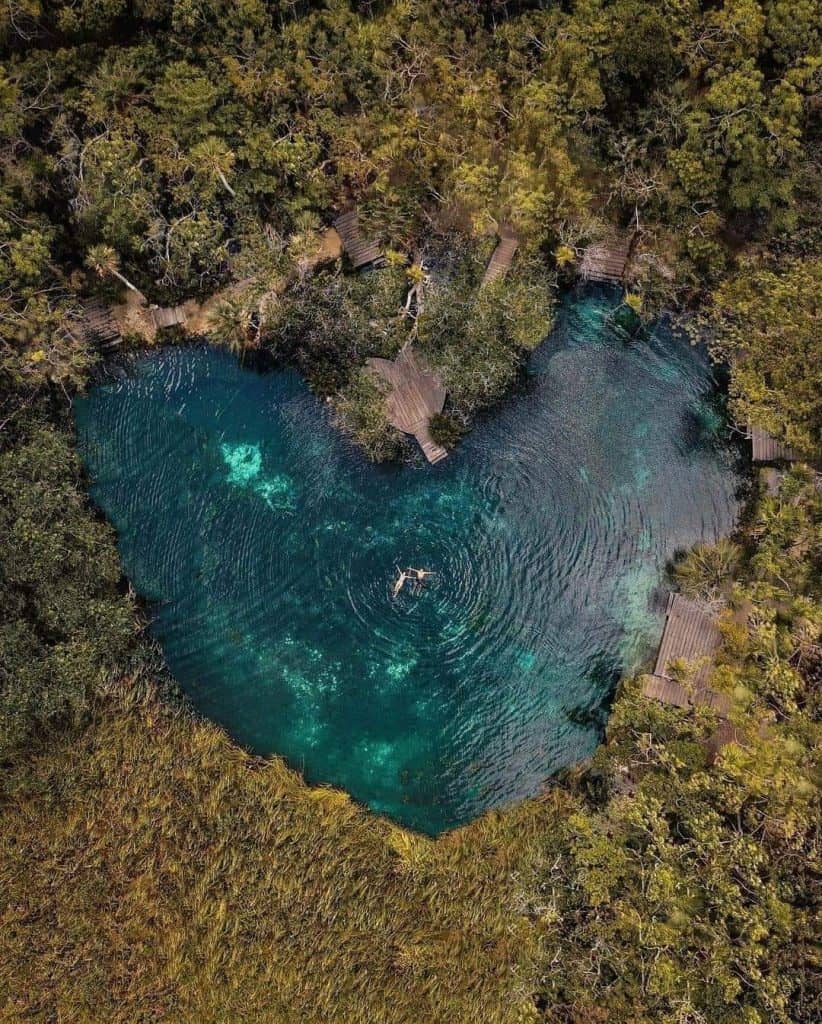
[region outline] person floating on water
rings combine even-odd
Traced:
[[[413,591],[416,595],[420,591],[427,577],[435,575],[433,571],[410,567],[405,571],[408,573],[409,577],[414,583],[414,589]]]
[[[436,575],[434,571],[413,568],[409,568],[405,571],[417,581],[423,583],[426,577]]]
[[[396,598],[406,583],[410,578],[406,571],[401,571],[397,565],[397,571],[398,575],[394,583],[392,594],[392,598]]]
[[[414,592],[417,593],[427,577],[437,575],[433,571],[409,567],[401,571],[397,565],[397,577],[394,583],[392,593],[393,598],[397,597],[407,582],[414,582]]]

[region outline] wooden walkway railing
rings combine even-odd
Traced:
[[[354,269],[359,269],[365,266],[381,263],[383,259],[382,247],[378,241],[365,239],[361,231],[357,212],[352,210],[335,219],[333,225],[339,235],[346,253]]]

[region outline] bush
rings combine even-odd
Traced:
[[[429,427],[431,436],[435,443],[446,449],[452,449],[465,434],[465,426],[451,414],[445,413],[436,413],[429,419]]]
[[[63,720],[76,721],[84,715],[93,696],[112,669],[126,654],[136,632],[132,602],[117,593],[121,572],[111,528],[94,517],[81,490],[79,462],[66,435],[45,425],[37,425],[17,447],[0,455],[0,549],[3,553],[0,574],[0,606],[3,610],[0,632],[0,753],[26,740],[33,732]]]
[[[722,539],[714,544],[700,544],[693,548],[675,568],[675,579],[681,591],[688,597],[706,600],[714,600],[718,598],[722,589],[730,583],[736,570],[742,552],[737,545],[726,539]]]
[[[386,417],[384,393],[371,373],[362,369],[336,403],[336,408],[342,427],[350,433],[371,460],[377,462],[398,458],[405,449],[403,435],[389,424]]]

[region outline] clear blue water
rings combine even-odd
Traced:
[[[153,629],[172,671],[196,706],[255,752],[282,754],[312,782],[333,783],[380,812],[432,834],[464,822],[487,808],[535,793],[547,777],[591,753],[601,736],[614,683],[659,638],[660,618],[648,602],[675,550],[729,532],[737,512],[734,453],[728,446],[709,367],[702,355],[660,326],[648,339],[628,343],[608,321],[609,301],[592,296],[567,300],[558,327],[532,357],[526,384],[501,410],[481,423],[455,454],[436,467],[373,467],[332,427],[325,408],[292,372],[250,372],[221,350],[199,347],[155,351],[76,401],[80,445],[92,479],[92,496],[117,529],[124,568],[138,590],[153,602]],[[424,567],[437,573],[420,592],[390,596],[396,565]]]

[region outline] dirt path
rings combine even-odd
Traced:
[[[210,296],[201,303],[194,299],[188,300],[180,304],[185,312],[184,332],[192,336],[208,334],[212,326],[214,313],[222,303],[234,299],[241,299],[248,292],[248,308],[264,311],[266,305],[280,293],[291,279],[286,275],[264,287],[259,278],[252,276],[231,284]],[[138,292],[127,291],[123,302],[112,306],[110,312],[119,325],[123,334],[136,335],[149,345],[156,344],[158,332],[152,316],[152,309],[145,296]],[[342,241],[334,228],[329,228],[323,233],[320,245],[314,254],[300,259],[297,264],[298,273],[302,275],[312,272],[317,265],[339,259],[342,255]]]

